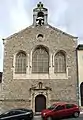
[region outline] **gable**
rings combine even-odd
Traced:
[[[47,47],[51,46],[49,45],[56,47],[60,47],[58,48],[65,46],[65,47],[69,46],[67,47],[72,47],[76,48],[77,46],[77,37],[74,37],[60,30],[49,25],[47,26],[40,26],[34,27],[33,25],[31,26],[30,26],[19,32],[12,35],[4,40],[5,41],[3,42],[8,44],[9,47],[11,45],[9,44],[17,46],[20,44],[24,45],[25,43],[30,46],[34,43],[34,45],[42,44],[46,46],[47,45],[48,45]]]

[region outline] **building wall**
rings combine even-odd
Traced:
[[[35,105],[31,105],[35,102],[33,97],[34,97],[39,94],[41,93],[45,95],[46,95],[47,99],[48,99],[47,104],[47,106],[53,103],[53,102],[62,101],[75,102],[75,103],[79,102],[77,100],[77,76],[76,57],[76,52],[77,42],[76,38],[73,37],[63,32],[48,25],[49,26],[41,26],[37,27],[31,26],[15,34],[4,40],[4,61],[3,74],[2,89],[1,98],[3,106],[3,108],[8,108],[11,106],[15,105],[15,107],[25,103],[28,107],[30,107],[34,110]],[[42,45],[48,48],[49,50],[49,62],[50,60],[49,67],[49,74],[32,74],[32,53],[36,47],[36,46],[41,45]],[[24,74],[15,74],[15,55],[21,50],[22,50],[26,52],[27,56],[27,72],[24,76]],[[66,73],[61,73],[55,74],[54,71],[54,55],[60,50],[62,50],[66,52]],[[46,88],[47,87],[51,88],[51,90],[47,89],[45,91],[35,88],[35,92],[34,89],[31,92],[30,89],[33,86],[37,86],[39,82],[42,82],[44,87]],[[37,38],[38,33],[43,35],[43,38]],[[8,103],[11,103],[7,101],[15,101],[10,104]],[[6,101],[4,104],[4,100]]]
[[[81,49],[82,50],[77,49],[78,61],[78,75],[79,87],[79,94],[78,92],[79,96],[79,104],[81,107],[81,96],[80,93],[81,95],[80,90],[80,86],[82,82],[83,84],[83,66],[82,68],[83,64],[83,50]],[[80,48],[80,47],[79,46],[79,48]]]
[[[82,68],[83,64],[83,50],[79,50],[77,51],[78,53],[78,69],[79,75],[78,73],[79,77],[79,83],[83,82],[83,66]]]

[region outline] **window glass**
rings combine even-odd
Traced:
[[[48,73],[49,71],[49,55],[45,48],[41,46],[40,46],[33,52],[32,57],[32,72],[35,73]]]
[[[73,108],[75,106],[72,104],[66,104],[66,108],[69,109],[69,108]]]
[[[16,55],[15,66],[15,73],[19,74],[23,74],[26,73],[26,54],[24,52],[20,52]]]
[[[52,109],[56,108],[56,105],[53,105],[47,108],[50,110],[54,110]]]
[[[61,51],[57,53],[54,58],[54,72],[57,73],[62,73],[66,72],[66,61],[65,54]]]
[[[65,109],[65,106],[64,105],[60,105],[56,107],[56,110],[61,110]]]

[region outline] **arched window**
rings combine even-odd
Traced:
[[[24,52],[20,52],[16,55],[15,66],[15,73],[20,74],[25,74],[26,72],[26,54]]]
[[[54,72],[57,73],[65,73],[66,71],[66,58],[65,54],[61,51],[60,51],[55,55],[54,60]]]
[[[32,55],[32,72],[35,73],[48,73],[49,71],[49,55],[46,49],[47,48],[42,47],[44,46],[40,46],[36,48]]]

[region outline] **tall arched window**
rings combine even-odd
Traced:
[[[24,52],[20,52],[16,55],[15,66],[15,73],[20,74],[25,74],[26,72],[26,54]]]
[[[48,52],[45,47],[41,46],[40,46],[36,48],[32,55],[32,72],[35,73],[48,73],[49,71],[49,56]]]
[[[66,58],[65,54],[61,51],[60,51],[55,55],[54,60],[54,72],[57,73],[65,73],[66,71]]]

